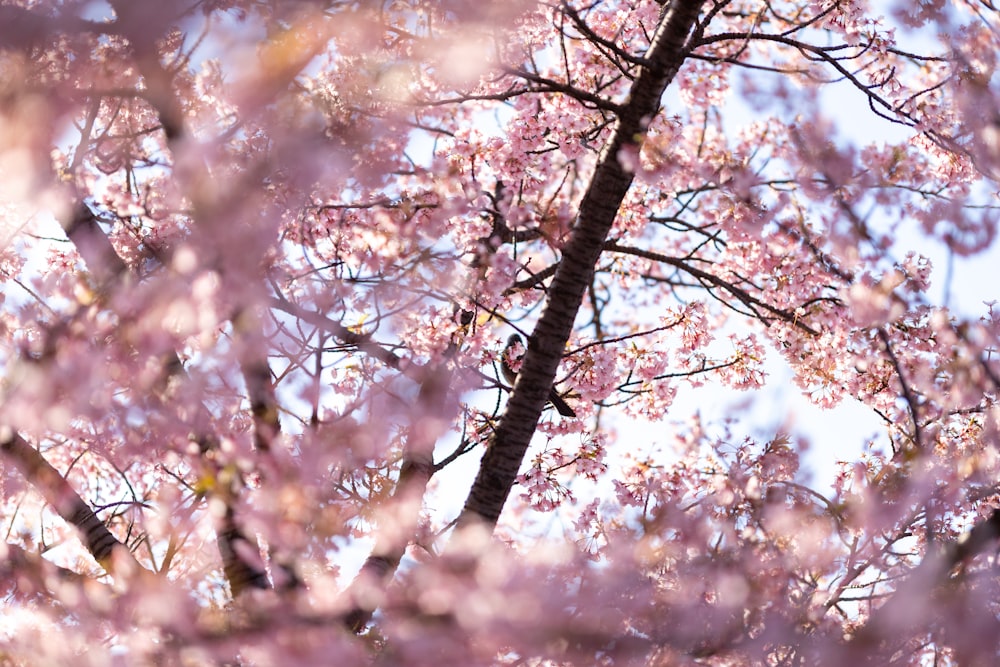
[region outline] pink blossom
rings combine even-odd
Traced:
[[[0,9],[0,511],[0,585],[5,603],[0,655],[13,665],[317,665],[544,665],[993,664],[1000,647],[995,619],[1000,358],[1000,321],[989,277],[955,278],[996,251],[999,24],[983,3],[743,2],[467,3],[463,1],[317,4],[237,1],[110,3],[7,2]],[[833,469],[813,469],[815,426],[785,434],[794,393],[830,411],[849,400],[868,412],[877,428],[838,421]],[[498,377],[504,338],[514,330],[528,342],[507,357],[521,378]],[[546,407],[554,389],[570,409]],[[722,403],[730,389],[741,390],[742,404]]]

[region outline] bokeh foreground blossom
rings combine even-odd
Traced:
[[[972,313],[950,309],[951,273],[932,256],[957,266],[996,250],[1000,148],[1000,15],[991,1],[623,0],[529,2],[274,0],[0,0],[0,590],[0,665],[125,665],[994,665],[1000,657],[999,312],[991,301]],[[844,457],[831,490],[814,484],[802,463],[809,430],[750,436],[747,424],[784,421],[766,397],[779,363],[801,393],[823,409],[856,401],[885,427],[869,444],[844,425]],[[714,387],[741,391],[747,399],[720,421],[681,407],[682,399]],[[498,373],[503,341],[516,331],[527,343],[513,388]],[[577,414],[562,418],[545,404],[554,385]],[[883,138],[863,143],[852,130],[864,125]]]

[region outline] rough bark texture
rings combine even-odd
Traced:
[[[63,519],[77,528],[85,545],[97,562],[110,573],[112,568],[112,556],[117,547],[121,558],[133,560],[131,552],[111,533],[86,502],[82,499],[61,474],[33,447],[17,433],[7,428],[5,433],[0,433],[0,450],[19,470]]]
[[[658,110],[662,94],[684,61],[688,36],[705,0],[675,0],[663,16],[646,56],[647,62],[634,82],[628,100],[621,108],[611,136],[603,149],[592,181],[582,202],[577,220],[551,285],[543,314],[528,341],[526,355],[512,393],[491,445],[484,456],[459,521],[459,527],[484,522],[489,527],[494,527],[513,485],[546,400],[584,294],[591,281],[595,266],[621,203],[634,177],[620,164],[619,155],[623,148],[641,143],[648,121]]]

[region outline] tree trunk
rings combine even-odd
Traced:
[[[471,489],[458,523],[459,527],[484,522],[490,529],[494,527],[513,485],[551,387],[585,291],[590,284],[596,264],[619,207],[632,182],[633,174],[624,167],[618,157],[623,149],[638,150],[650,118],[658,112],[661,96],[678,71],[686,56],[687,39],[705,0],[674,0],[663,14],[646,56],[647,62],[634,81],[627,101],[621,108],[612,133],[601,154],[591,183],[583,199],[577,220],[554,277],[543,313],[528,341],[526,354],[509,401]]]

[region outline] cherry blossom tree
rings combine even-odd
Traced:
[[[0,0],[0,518],[2,522],[0,665],[727,665],[994,665],[1000,652],[1000,511],[999,312],[990,300],[975,312],[954,307],[947,268],[995,251],[1000,171],[1000,89],[992,77],[1000,47],[1000,14],[990,1],[622,0],[487,3],[234,0]],[[884,425],[872,442],[847,442],[831,489],[813,482],[802,460],[809,432],[752,433],[757,414],[784,421],[768,398],[776,366],[818,407],[860,404]],[[724,388],[748,397],[722,421],[684,407],[686,397],[717,397]],[[546,403],[554,386],[576,415],[560,415]],[[503,350],[513,332],[526,342]]]

